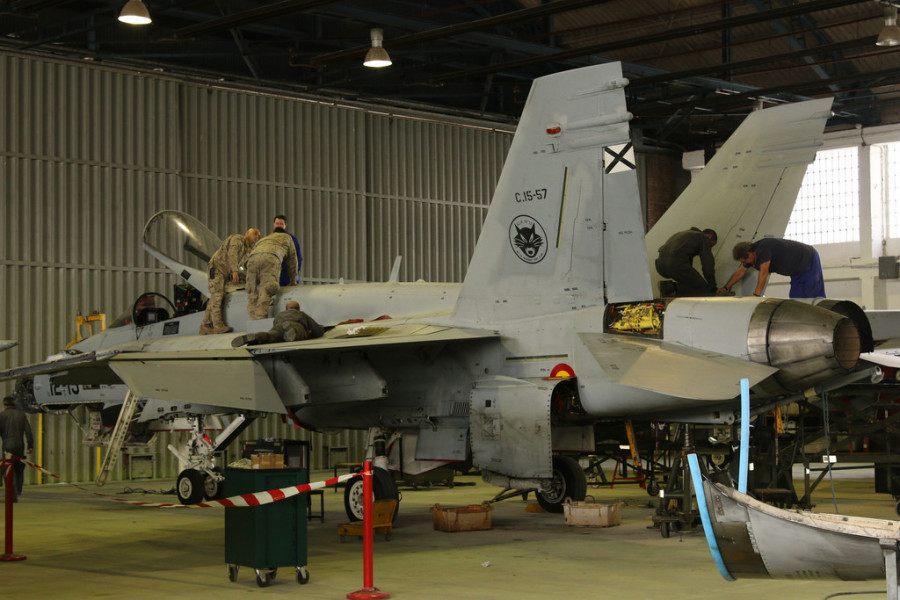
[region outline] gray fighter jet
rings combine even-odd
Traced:
[[[807,164],[814,158],[830,108],[830,99],[785,105],[753,113],[645,239],[621,66],[612,62],[535,79],[464,283],[359,283],[282,288],[269,312],[272,316],[293,299],[320,324],[333,327],[320,339],[233,348],[232,343],[241,333],[268,330],[273,320],[249,321],[244,290],[232,291],[225,310],[234,333],[199,337],[200,312],[174,318],[160,306],[136,308],[132,324],[106,329],[42,363],[1,372],[2,379],[23,378],[33,403],[43,406],[103,394],[124,403],[119,425],[174,415],[282,413],[312,430],[369,429],[371,453],[381,466],[391,465],[413,475],[453,462],[471,460],[487,481],[506,488],[534,490],[544,508],[560,512],[565,498],[584,499],[587,483],[575,456],[594,451],[593,424],[600,419],[632,418],[729,424],[735,420],[741,378],[750,379],[753,405],[772,405],[871,375],[874,366],[859,357],[875,345],[865,312],[848,301],[803,302],[764,298],[654,298],[647,248],[655,249],[672,233],[698,223],[721,232],[716,265],[725,274],[736,267],[728,253],[732,241],[782,235]],[[203,264],[221,241],[189,215],[167,210],[151,218],[144,233],[145,247],[197,289],[207,291]],[[215,493],[220,476],[207,457],[217,444],[199,443],[184,459],[191,466],[179,475],[178,493],[186,503]],[[376,496],[397,494],[388,471],[377,469]],[[359,515],[361,484],[347,488],[347,511]],[[402,444],[382,443],[385,436],[402,436]]]

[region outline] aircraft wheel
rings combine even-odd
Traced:
[[[234,564],[227,564],[228,578],[230,582],[236,582],[238,574],[239,566]]]
[[[304,585],[308,583],[310,579],[309,573],[306,567],[302,566],[303,567],[297,567],[297,571],[296,575],[298,584]]]
[[[363,493],[364,482],[362,476],[356,476],[348,481],[345,488],[344,499],[345,511],[350,521],[359,521],[363,519],[364,502]],[[379,467],[373,467],[374,478],[373,483],[374,500],[399,499],[399,494],[392,475],[386,470]],[[395,519],[397,514],[395,510]]]
[[[205,499],[212,500],[221,499],[224,494],[224,479],[221,480],[207,474],[204,474],[203,492]]]
[[[573,501],[582,501],[586,498],[587,485],[585,473],[576,460],[570,456],[558,455],[553,457],[553,467],[552,488],[550,492],[538,491],[536,495],[538,502],[547,512],[556,513],[562,513],[564,503],[567,498]]]
[[[179,474],[176,485],[176,493],[180,502],[186,505],[195,504],[203,500],[204,492],[204,484],[205,474],[195,469],[186,469]]]

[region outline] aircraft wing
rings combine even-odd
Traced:
[[[376,321],[336,328],[321,338],[297,342],[289,342],[245,347],[252,355],[274,354],[288,352],[318,352],[332,350],[344,350],[352,348],[369,348],[379,346],[392,346],[406,344],[432,344],[500,337],[496,332],[476,329],[419,324],[382,325]]]
[[[611,381],[619,384],[679,397],[706,400],[721,400],[735,397],[740,394],[740,379],[747,378],[751,387],[776,372],[776,368],[712,352],[699,350],[677,344],[645,339],[596,333],[580,333],[579,336]]]
[[[234,409],[281,413],[285,412],[285,407],[273,378],[259,358],[269,355],[289,353],[337,353],[361,349],[386,351],[399,345],[436,345],[500,337],[495,332],[419,324],[380,324],[376,322],[335,328],[325,338],[236,348],[214,348],[150,351],[122,353],[110,360],[110,367],[137,396],[170,402],[207,404]],[[230,340],[235,336],[214,336]]]

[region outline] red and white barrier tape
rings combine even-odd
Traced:
[[[264,505],[286,499],[294,496],[345,482],[352,478],[365,473],[355,473],[347,474],[321,481],[278,489],[238,495],[223,499],[215,500],[189,505],[173,503],[161,503],[130,500],[96,492],[75,484],[63,481],[60,477],[48,471],[41,466],[14,455],[13,458],[2,461],[1,465],[14,460],[18,460],[65,484],[94,495],[137,506],[164,508],[214,508],[237,507],[251,507]]]

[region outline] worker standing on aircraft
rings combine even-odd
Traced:
[[[273,233],[260,239],[250,254],[247,264],[247,281],[248,301],[247,308],[250,318],[255,320],[267,318],[269,305],[272,296],[279,292],[279,275],[282,262],[287,260],[290,285],[297,285],[295,281],[298,267],[297,256],[293,241],[283,228],[277,227]]]
[[[0,415],[0,437],[2,437],[2,448],[4,453],[22,458],[32,453],[34,444],[33,433],[25,412],[16,408],[15,396],[9,395],[3,399],[4,410]],[[12,467],[14,471],[14,500],[16,503],[23,490],[25,464],[20,460],[14,460]],[[0,476],[5,477],[6,471],[0,469]]]
[[[202,335],[227,333],[234,330],[226,325],[222,313],[225,296],[225,288],[228,281],[234,284],[239,283],[240,275],[239,270],[246,264],[251,249],[261,235],[259,229],[251,228],[243,236],[239,234],[230,235],[211,258],[208,264],[208,278],[209,298],[199,332]]]
[[[789,298],[806,298],[825,297],[824,281],[819,254],[814,247],[797,241],[774,238],[765,238],[753,243],[747,242],[738,243],[733,249],[733,257],[741,264],[722,289],[727,291],[740,280],[751,267],[759,270],[758,280],[753,296],[761,296],[765,289],[770,272],[791,277]]]
[[[281,228],[290,236],[293,241],[297,257],[297,271],[299,272],[303,262],[299,241],[296,236],[286,231],[286,217],[280,214],[275,216],[273,223],[273,228]],[[287,261],[282,261],[279,283],[280,286],[286,286],[292,283],[299,283],[299,274],[292,279],[289,274]]]
[[[289,300],[286,304],[286,310],[280,312],[275,316],[272,329],[267,332],[250,333],[240,336],[232,341],[232,347],[238,347],[248,345],[297,341],[322,337],[324,333],[322,326],[300,309],[299,302]]]
[[[715,262],[711,249],[717,244],[717,233],[711,229],[701,230],[695,227],[688,230],[675,233],[659,249],[659,255],[655,263],[656,269],[661,276],[675,280],[678,285],[678,296],[707,296],[716,293]],[[693,261],[696,256],[700,257],[703,276],[693,267]]]

